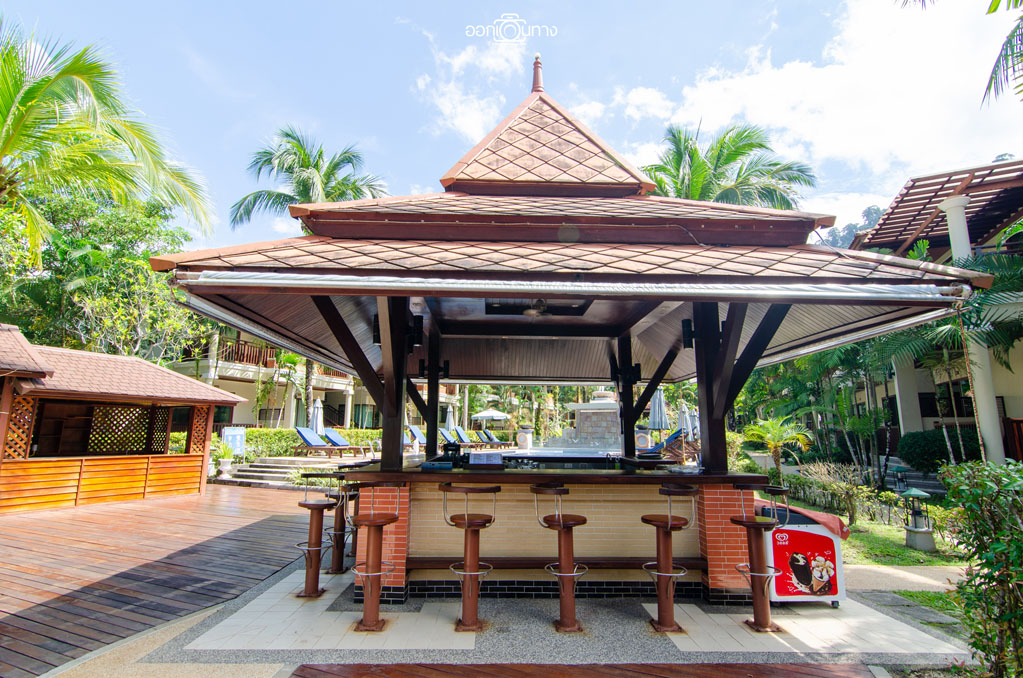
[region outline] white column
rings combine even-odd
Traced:
[[[901,434],[923,431],[923,425],[919,402],[919,392],[915,367],[913,359],[901,359],[894,362],[894,381]]]
[[[994,390],[994,384],[988,348],[972,339],[968,344],[968,357],[972,364],[973,400],[988,461],[1000,464],[1006,462]],[[970,257],[972,252],[965,214],[965,208],[969,201],[968,196],[953,196],[943,201],[939,206],[946,214],[953,257],[957,259]]]
[[[469,385],[464,386],[462,420],[461,425],[463,429],[468,429],[469,415]]]
[[[353,391],[346,392],[345,401],[345,406],[343,428],[347,429],[351,427],[351,422],[353,403]]]

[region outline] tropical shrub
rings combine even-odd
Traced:
[[[897,456],[918,471],[926,473],[935,473],[948,462],[948,450],[943,432],[940,428],[926,431],[905,433],[899,441]],[[975,429],[970,428],[963,431],[963,443],[967,461],[981,460],[980,448]],[[950,441],[956,460],[962,460],[963,456],[959,446],[958,436],[951,428],[948,432]]]
[[[838,498],[848,518],[848,523],[851,527],[856,523],[859,504],[861,499],[869,495],[870,489],[861,484],[861,475],[858,469],[851,465],[845,465],[817,462],[810,464],[805,464],[801,470],[804,479],[809,479],[818,483],[827,491]]]
[[[955,518],[955,537],[973,562],[956,586],[955,596],[962,610],[962,618],[973,651],[994,678],[1019,675],[1023,668],[1023,539],[1019,538],[1023,530],[1023,464],[1012,462],[1002,465],[974,462],[945,467],[941,477],[949,492],[947,497],[961,507]]]

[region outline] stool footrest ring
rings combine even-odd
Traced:
[[[586,574],[589,569],[586,565],[579,563],[574,563],[574,567],[573,572],[568,573],[564,573],[557,571],[559,567],[559,563],[553,562],[544,566],[545,571],[556,577],[564,577],[577,578]]]
[[[476,576],[485,577],[494,569],[492,564],[481,562],[477,563],[481,571],[473,572],[469,572],[458,568],[464,568],[464,561],[459,561],[449,565],[449,570],[460,577],[471,576]]]
[[[393,573],[395,571],[396,567],[395,563],[388,561],[381,561],[381,571],[372,573],[359,570],[367,565],[365,561],[354,563],[351,570],[356,576],[365,577],[375,577]]]
[[[296,544],[296,548],[306,553],[310,552],[319,551],[321,554],[330,549],[334,546],[328,542],[323,542],[319,547],[310,547],[307,540]]]
[[[658,562],[652,561],[643,564],[641,567],[646,573],[652,577],[660,577],[679,578],[688,574],[687,568],[672,563],[673,570],[677,568],[678,571],[674,571],[670,573],[665,573],[657,571]]]
[[[765,593],[772,579],[778,576],[782,573],[781,569],[775,566],[765,565],[769,572],[762,573],[751,572],[749,563],[743,563],[735,566],[736,571],[743,575],[750,587],[753,588],[753,577],[761,577],[763,582],[763,586]]]

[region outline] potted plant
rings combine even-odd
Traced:
[[[217,462],[217,467],[215,472],[219,477],[230,478],[230,472],[233,459],[233,449],[223,441],[219,440],[211,443],[211,453],[210,458],[212,467],[213,462]]]

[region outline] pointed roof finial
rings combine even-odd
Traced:
[[[543,92],[544,90],[542,76],[542,64],[540,60],[540,53],[535,53],[535,60],[533,66],[533,80],[531,92]]]

